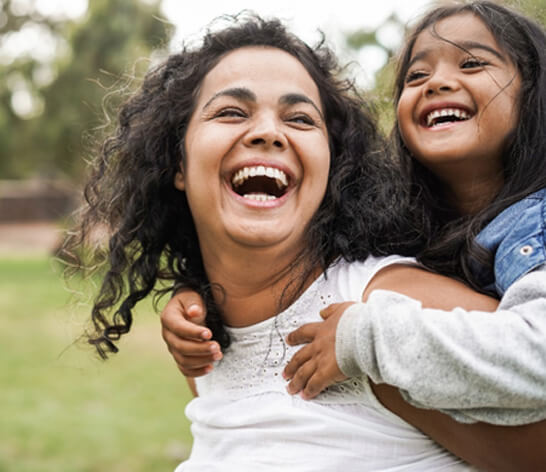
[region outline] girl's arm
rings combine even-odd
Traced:
[[[462,424],[437,411],[418,409],[405,402],[396,388],[385,384],[377,385],[371,385],[376,396],[384,406],[429,436],[457,456],[484,471],[507,472],[533,472],[546,469],[546,421],[520,426],[498,426],[484,423]]]
[[[373,293],[365,304],[356,304],[347,309],[338,323],[336,337],[336,353],[339,366],[346,376],[367,374],[375,383],[385,383],[398,387],[406,400],[415,406],[440,410],[463,422],[484,421],[490,423],[508,425],[525,424],[546,418],[546,269],[536,270],[523,277],[506,292],[498,311],[490,314],[483,310],[493,310],[494,302],[451,279],[408,266],[397,266],[381,271],[365,292],[365,296],[377,289],[395,290],[400,293],[381,290]],[[482,311],[465,311],[473,306]],[[406,296],[421,298],[420,302]]]
[[[382,404],[458,456],[482,470],[507,471],[529,471],[546,470],[546,421],[537,421],[546,417],[546,271],[540,270],[527,275],[513,286],[504,296],[498,312],[491,314],[498,302],[450,279],[410,267],[396,266],[385,269],[376,276],[364,294],[364,300],[376,289],[392,289],[421,300],[424,306],[449,310],[456,306],[476,312],[428,310],[413,300],[409,312],[404,309],[406,299],[390,314],[377,307],[376,316],[397,329],[401,335],[393,346],[381,328],[373,333],[379,355],[372,364],[379,373],[389,369],[388,353],[384,350],[392,347],[403,364],[392,370],[392,376],[408,385],[408,391],[419,395],[421,387],[438,400],[437,407],[457,417],[454,405],[465,406],[474,402],[483,406],[471,409],[471,418],[464,414],[457,419],[474,420],[478,418],[488,421],[526,423],[519,426],[499,426],[480,422],[469,424],[460,423],[439,411],[417,408],[405,402],[399,389],[386,384],[372,384],[372,389]],[[413,330],[408,324],[416,313],[423,313],[421,329]],[[458,366],[448,359],[452,355],[464,367]],[[437,317],[446,317],[445,323],[436,324]],[[482,405],[491,405],[501,408],[488,408]]]
[[[196,397],[198,396],[197,387],[196,389],[195,379],[190,377],[186,377],[186,379],[188,386],[194,397]]]
[[[177,290],[160,315],[162,336],[180,371],[187,377],[196,377],[204,375],[212,370],[214,362],[222,358],[221,348],[216,341],[212,341],[212,332],[205,325],[206,310],[200,295],[188,289]]]

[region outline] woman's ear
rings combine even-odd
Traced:
[[[181,191],[185,191],[185,187],[184,174],[182,170],[180,170],[175,174],[174,183],[175,188],[176,188]]]

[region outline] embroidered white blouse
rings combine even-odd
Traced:
[[[245,328],[229,328],[232,344],[210,374],[196,379],[199,396],[187,404],[186,415],[192,421],[193,447],[190,458],[178,466],[175,472],[232,471],[361,471],[455,471],[474,470],[413,427],[383,407],[373,395],[366,377],[354,378],[331,387],[310,402],[286,393],[286,383],[282,377],[283,368],[299,347],[289,347],[284,340],[289,333],[302,324],[320,320],[319,310],[332,303],[351,300],[360,301],[365,287],[375,273],[393,263],[411,263],[412,259],[390,256],[385,258],[368,258],[365,262],[347,263],[341,260],[322,275],[286,310],[277,316]]]

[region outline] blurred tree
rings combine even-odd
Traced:
[[[19,2],[11,0],[0,0],[0,176],[10,176],[15,166],[17,150],[17,143],[21,141],[19,137],[26,124],[16,112],[12,104],[26,100],[27,109],[30,97],[36,97],[33,85],[33,71],[41,65],[41,61],[28,52],[14,55],[7,50],[17,48],[17,44],[22,41],[22,34],[40,31],[46,31],[50,34],[60,36],[64,25],[60,19],[45,17],[38,12],[29,9]]]
[[[10,5],[14,0],[4,2],[0,1],[3,16],[7,19],[5,28],[0,29],[0,49],[4,38],[13,32],[35,24],[38,19],[42,28],[46,29],[57,42],[58,54],[47,64],[29,54],[6,65],[0,64],[0,166],[0,175],[13,178],[32,175],[49,176],[62,174],[77,178],[81,176],[84,166],[84,140],[87,133],[105,124],[109,101],[105,99],[112,90],[130,87],[148,68],[152,52],[166,48],[172,29],[160,19],[158,1],[112,0],[90,0],[86,16],[76,22],[67,19],[55,20],[41,16],[32,10],[22,15],[16,15]],[[109,105],[114,106],[121,97],[117,93]]]

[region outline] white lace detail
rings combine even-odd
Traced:
[[[233,340],[232,346],[210,374],[196,379],[200,395],[187,405],[186,414],[192,423],[194,441],[190,458],[177,467],[176,472],[194,472],[224,470],[274,472],[285,469],[296,472],[347,470],[461,471],[470,469],[419,431],[386,409],[375,399],[365,379],[354,379],[334,386],[309,402],[286,393],[282,370],[299,347],[289,347],[283,342],[288,333],[302,324],[320,320],[319,310],[330,303],[359,299],[366,284],[375,272],[389,263],[403,260],[399,258],[372,259],[364,263],[340,263],[328,272],[328,278],[321,277],[288,309],[276,317],[248,327],[229,330]]]
[[[337,265],[328,272],[328,277],[320,276],[288,309],[276,316],[251,326],[242,328],[227,328],[232,340],[232,344],[210,374],[196,379],[199,395],[212,395],[216,394],[233,399],[270,392],[279,392],[286,393],[286,382],[281,375],[284,367],[301,346],[289,346],[285,341],[288,334],[300,326],[307,323],[321,321],[319,311],[332,303],[344,301],[336,288],[336,273]],[[356,398],[361,403],[369,391],[367,377],[354,378],[332,386],[318,396],[315,401],[322,403],[354,403]],[[339,264],[342,268],[346,264]]]

